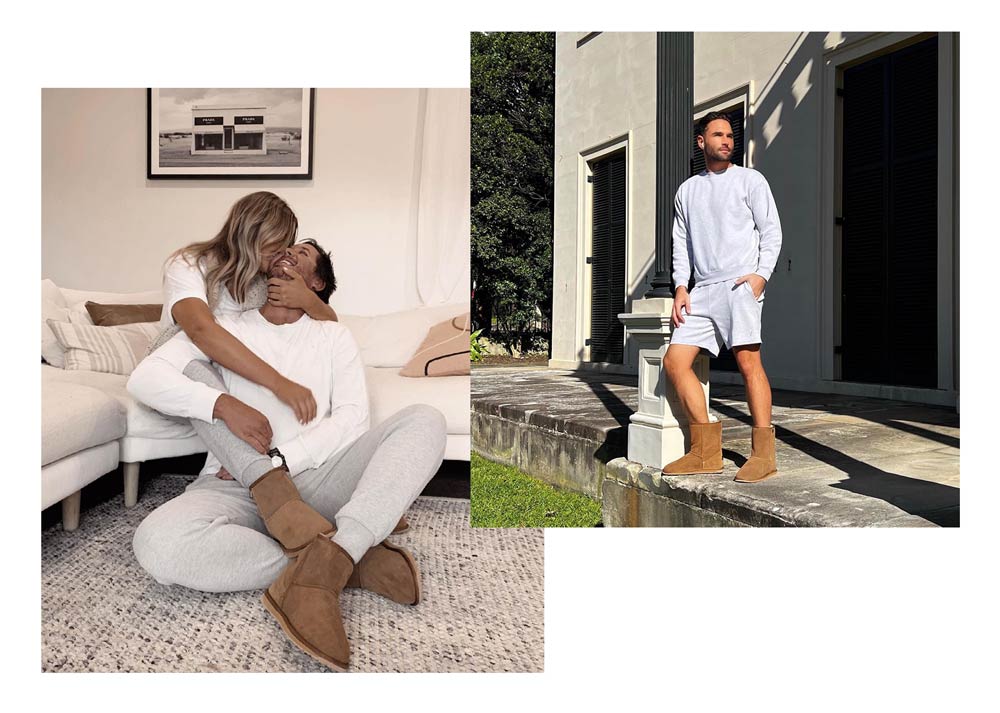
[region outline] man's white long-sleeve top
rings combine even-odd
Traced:
[[[231,316],[217,316],[217,322],[264,361],[285,377],[310,389],[317,403],[317,416],[308,424],[299,424],[291,408],[282,402],[270,391],[216,364],[229,394],[264,414],[269,420],[273,433],[272,447],[280,448],[292,476],[321,464],[352,443],[369,429],[369,409],[364,370],[356,342],[347,328],[337,322],[313,320],[305,314],[295,323],[278,325],[268,322],[257,309]],[[215,403],[222,392],[184,376],[182,372],[192,360],[209,359],[182,331],[142,361],[130,377],[126,389],[137,399],[162,413],[212,422]],[[222,465],[210,452],[201,474],[218,472]]]

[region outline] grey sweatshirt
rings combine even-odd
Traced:
[[[696,285],[720,282],[754,272],[769,281],[776,264],[782,241],[780,224],[776,206],[767,181],[757,170],[731,165],[727,170],[716,173],[706,170],[686,180],[678,189],[675,199],[675,218],[673,228],[673,279],[675,287],[687,286],[693,271]]]

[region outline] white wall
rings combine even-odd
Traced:
[[[175,248],[215,235],[234,200],[256,190],[271,190],[286,200],[299,218],[300,236],[314,238],[332,252],[339,288],[330,301],[338,311],[350,314],[375,314],[419,305],[416,287],[416,247],[421,145],[427,89],[320,89],[316,91],[313,180],[146,180],[146,89],[47,89],[42,94],[42,275],[65,287],[111,291],[139,291],[159,287],[162,262]],[[468,189],[455,200],[468,205]]]
[[[627,140],[626,311],[630,310],[632,300],[642,296],[655,249],[655,130],[656,90],[655,33],[603,33],[578,47],[576,43],[588,33],[569,32],[556,34],[554,210],[553,281],[553,321],[552,365],[565,366],[586,360],[584,325],[590,304],[583,264],[586,229],[582,216],[585,205],[583,163],[610,141]],[[626,350],[626,362],[634,361],[634,350]]]

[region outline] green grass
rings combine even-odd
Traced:
[[[472,527],[593,527],[601,522],[601,504],[583,495],[557,490],[512,467],[495,463],[472,453],[471,470],[471,512],[470,519]]]

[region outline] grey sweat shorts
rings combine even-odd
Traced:
[[[763,303],[766,291],[756,298],[748,281],[735,285],[736,278],[716,283],[696,285],[689,294],[691,309],[689,314],[682,310],[684,322],[675,328],[670,339],[671,343],[699,346],[717,357],[723,345],[730,349],[737,346],[761,343],[761,322]]]

